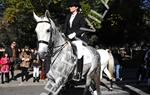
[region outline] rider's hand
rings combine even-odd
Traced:
[[[76,35],[76,33],[74,32],[68,35],[68,37],[69,39],[73,39]]]

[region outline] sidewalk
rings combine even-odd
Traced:
[[[32,71],[29,71],[29,80],[27,81],[22,82],[21,79],[21,75],[20,77],[21,70],[15,70],[14,73],[15,77],[16,75],[16,80],[10,80],[10,82],[8,83],[1,84],[1,80],[0,81],[0,87],[12,87],[25,86],[32,86],[41,85],[45,85],[47,83],[47,79],[43,80],[44,79],[41,80],[40,78],[39,82],[33,82]],[[1,75],[0,78],[1,79]]]
[[[33,82],[32,71],[29,71],[29,80],[27,81],[22,82],[21,79],[21,75],[20,77],[21,70],[15,70],[14,75],[15,75],[17,80],[10,80],[10,82],[9,83],[1,84],[1,74],[0,77],[0,87],[9,87],[24,86],[30,86],[34,85],[32,86],[39,85],[46,85],[46,84],[48,80],[49,79],[43,79],[45,80],[41,79],[40,80],[39,82]],[[127,85],[138,86],[143,86],[141,87],[145,86],[146,88],[147,84],[147,81],[144,81],[138,84],[137,83],[137,82],[134,78],[129,78],[129,79],[121,81],[115,81],[112,83],[119,86],[123,86],[127,84]],[[110,85],[110,82],[105,80],[101,80],[108,85]],[[131,76],[133,77],[133,75]]]

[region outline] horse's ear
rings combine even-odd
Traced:
[[[48,10],[46,10],[45,15],[45,17],[50,18],[50,14]]]
[[[34,18],[37,22],[40,21],[40,17],[37,16],[33,10],[33,14]]]

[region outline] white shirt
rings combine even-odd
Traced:
[[[72,14],[69,21],[70,23],[70,29],[72,27],[72,23],[77,13],[78,12],[76,12]]]

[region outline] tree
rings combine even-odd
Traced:
[[[103,22],[102,25],[103,26],[100,31],[102,31],[102,33],[98,35],[102,35],[103,39],[102,40],[109,45],[123,44],[128,43],[135,41],[140,41],[141,39],[143,22],[142,20],[143,16],[143,12],[140,7],[141,2],[136,0],[128,1],[119,0],[115,0],[110,8],[110,9]]]
[[[143,30],[144,32],[142,36],[144,40],[145,38],[145,42],[150,43],[150,37],[149,39],[150,34],[149,29],[150,31],[150,0],[141,0],[141,8],[143,12]]]
[[[60,26],[64,25],[63,24],[64,17],[66,16],[67,8],[67,4],[68,0],[22,0],[24,1],[18,0],[4,0],[5,8],[3,12],[3,15],[2,22],[0,25],[2,28],[1,30],[7,37],[3,35],[4,39],[10,40],[6,42],[5,40],[3,41],[7,44],[12,40],[17,40],[19,44],[20,47],[23,47],[26,42],[27,44],[28,45],[36,47],[36,35],[34,31],[35,25],[36,24],[34,21],[32,14],[33,10],[40,15],[42,15],[45,11],[47,8],[50,11],[52,19]],[[88,23],[91,27],[92,28],[96,28],[96,30],[99,30],[101,27],[101,23],[107,11],[104,11],[109,9],[108,5],[110,0],[96,0],[92,1],[90,0],[84,1],[86,0],[80,0],[80,4],[81,4],[83,10],[82,11],[85,16]],[[96,40],[98,39],[93,39],[94,37],[91,39]],[[9,39],[7,39],[8,36]],[[34,45],[32,44],[35,43]],[[100,9],[101,7],[101,11]]]
[[[30,1],[30,0],[21,1],[19,0],[5,0],[5,9],[3,13],[3,16],[2,23],[1,27],[5,28],[0,30],[4,30],[5,34],[8,34],[9,40],[8,38],[4,38],[10,41],[6,41],[9,42],[13,40],[17,40],[21,47],[25,44],[23,43],[29,43],[25,40],[22,39],[27,39],[31,36],[30,33],[33,29],[33,26],[34,24],[32,20],[33,18],[31,14],[33,9],[33,7]],[[10,43],[5,43],[8,44]],[[15,36],[12,36],[13,35]],[[28,35],[30,36],[27,36]]]

